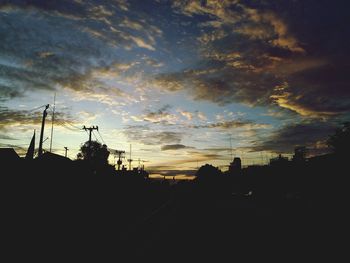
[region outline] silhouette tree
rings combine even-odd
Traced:
[[[197,180],[214,179],[221,176],[222,174],[222,173],[218,168],[213,166],[209,164],[204,164],[206,165],[201,166],[197,172],[196,171],[196,176]]]
[[[350,122],[343,123],[343,127],[336,129],[335,133],[328,138],[327,142],[328,146],[330,146],[336,154],[343,155],[347,154],[346,153],[350,148]]]
[[[77,155],[77,158],[81,160],[86,160],[92,163],[94,163],[100,165],[107,165],[108,161],[109,151],[107,150],[107,146],[96,141],[87,141],[81,146],[80,151]]]

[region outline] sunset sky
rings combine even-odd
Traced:
[[[0,0],[0,147],[13,147],[20,155],[24,154],[36,129],[36,148],[41,128],[42,105],[50,104],[46,123],[44,149],[49,150],[53,97],[56,92],[56,122],[54,127],[53,152],[64,155],[64,146],[69,147],[68,156],[74,160],[80,147],[89,137],[80,127],[98,125],[99,131],[92,136],[112,149],[125,150],[129,158],[129,145],[132,144],[133,166],[138,166],[138,158],[151,173],[190,175],[198,166],[209,163],[224,169],[231,159],[231,154],[242,158],[243,165],[267,163],[269,158],[279,153],[292,154],[295,146],[306,145],[312,155],[327,151],[325,141],[341,123],[350,120],[350,51],[350,18],[348,1],[296,0],[265,1],[243,0],[202,1],[188,0],[138,0],[63,0],[59,1],[41,0]],[[113,153],[109,162],[114,163]]]

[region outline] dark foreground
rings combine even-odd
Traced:
[[[63,167],[56,167],[54,174],[43,171],[36,173],[37,169],[30,169],[30,173],[25,173],[29,167],[20,167],[4,174],[1,178],[1,189],[2,197],[1,212],[2,226],[1,231],[3,256],[10,261],[82,261],[147,262],[156,260],[170,262],[208,261],[213,262],[279,260],[277,261],[314,262],[321,260],[334,261],[338,258],[343,258],[346,252],[348,233],[346,186],[344,178],[347,173],[345,166],[338,171],[323,169],[313,175],[291,172],[291,178],[302,178],[297,180],[274,181],[265,179],[261,181],[259,176],[247,181],[226,179],[182,182],[172,186],[164,182],[158,182],[130,176],[101,176],[73,170],[66,174]],[[248,173],[240,178],[250,178]],[[285,176],[278,171],[278,178]],[[266,178],[273,178],[268,174]]]
[[[96,261],[134,259],[149,260],[207,260],[219,262],[241,258],[248,260],[277,258],[283,261],[288,259],[313,261],[325,257],[337,257],[344,248],[340,240],[347,238],[343,223],[344,219],[334,204],[305,202],[296,198],[277,200],[266,198],[259,198],[252,195],[238,195],[202,192],[190,183],[173,187],[149,184],[130,188],[118,188],[111,192],[106,183],[97,180],[69,187],[56,182],[54,187],[47,188],[42,182],[29,191],[26,185],[22,185],[4,197],[2,232],[4,248],[15,262],[18,258],[51,260],[79,260],[92,259]]]

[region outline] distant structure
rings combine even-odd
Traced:
[[[67,157],[67,151],[69,150],[68,147],[64,147],[65,151],[65,157]]]
[[[42,161],[49,162],[57,164],[68,163],[72,161],[69,158],[56,154],[50,152],[46,152],[37,158],[37,159]]]
[[[230,162],[229,169],[229,173],[233,173],[236,172],[241,171],[242,167],[241,166],[241,159],[239,157],[235,157],[231,163]]]
[[[308,149],[304,146],[299,146],[294,149],[294,154],[292,158],[292,161],[295,163],[303,163],[307,160],[306,157]]]
[[[20,158],[19,156],[13,148],[0,148],[0,159],[2,163],[7,164],[16,161],[20,160]]]
[[[288,158],[283,156],[280,153],[279,156],[275,158],[270,159],[270,165],[273,166],[282,166],[288,163],[289,162]]]

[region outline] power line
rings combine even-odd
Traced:
[[[83,128],[81,127],[76,126],[69,122],[64,122],[66,123],[72,127],[79,130],[83,130]]]
[[[77,132],[79,130],[76,130],[67,126],[65,123],[61,122],[58,121],[57,123],[58,125],[71,131]]]
[[[26,110],[29,112],[37,110],[41,108],[46,107],[46,104],[29,110]]]
[[[99,131],[98,129],[97,131],[103,143],[106,144],[102,137],[102,136]]]
[[[92,133],[94,136],[96,140],[96,141],[100,143],[100,142],[94,132],[93,130]]]
[[[56,123],[61,126],[71,131],[76,131],[74,132],[83,131],[83,129],[75,127],[76,126],[71,127],[66,124],[69,124],[69,122],[63,121],[57,121],[56,119]]]
[[[51,132],[50,141],[50,153],[52,150],[52,144],[53,136],[53,132],[55,117],[55,110],[56,96],[56,92],[54,95],[54,100],[52,114]]]

